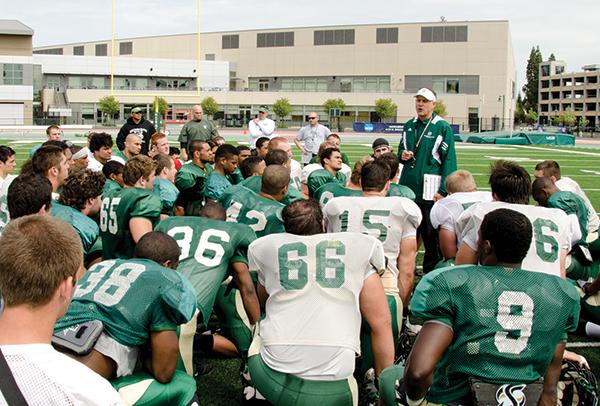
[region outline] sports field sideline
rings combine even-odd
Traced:
[[[488,181],[490,164],[499,159],[517,161],[532,174],[536,163],[550,158],[560,163],[562,176],[567,176],[577,181],[586,192],[597,212],[600,212],[600,148],[579,147],[527,146],[493,145],[456,143],[459,168],[469,170],[474,176],[480,190],[489,190]],[[239,360],[209,359],[204,362],[214,367],[211,372],[198,378],[198,392],[201,405],[215,405],[238,404],[241,391],[239,376]],[[341,148],[348,156],[352,165],[360,157],[371,153],[371,142],[377,135],[364,136],[360,135],[341,134],[342,138]],[[10,145],[16,152],[16,158],[18,168],[28,158],[30,149],[35,145],[45,141],[45,137],[12,136],[5,134],[0,134],[0,145]],[[600,354],[597,347],[571,349],[587,358],[596,376],[600,376]],[[234,133],[229,131],[222,134],[232,144],[246,143],[248,136],[238,132]],[[67,133],[64,138],[70,140],[79,145],[84,145],[86,141],[82,135],[75,137]],[[398,137],[385,135],[392,147],[397,150]],[[293,146],[295,158],[299,159],[298,150]],[[175,137],[170,136],[171,144],[176,147]],[[571,337],[575,341],[589,341],[578,337]],[[421,254],[416,261],[420,266]]]

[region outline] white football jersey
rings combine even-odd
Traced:
[[[479,229],[485,215],[494,210],[501,208],[512,209],[525,215],[532,222],[533,233],[531,245],[522,264],[522,268],[531,271],[560,276],[560,249],[570,249],[573,233],[572,224],[565,212],[559,209],[528,205],[516,204],[495,201],[486,203],[478,203],[465,210],[456,223],[456,233],[460,234],[462,243],[477,251],[478,247]]]
[[[422,215],[418,206],[412,200],[402,197],[335,197],[328,202],[323,209],[327,230],[329,232],[351,231],[370,235],[378,239],[382,242],[388,262],[388,268],[392,271],[394,278],[398,277],[399,271],[397,267],[397,260],[400,253],[400,241],[407,238],[416,238],[416,231],[422,219]]]
[[[13,180],[18,176],[15,175],[8,175],[4,180],[3,178],[0,188],[0,236],[3,230],[6,226],[10,220],[10,217],[7,204],[7,195],[8,189]]]
[[[365,279],[386,267],[382,245],[377,239],[357,233],[339,233],[302,236],[284,233],[269,235],[255,240],[248,248],[249,270],[258,272],[258,279],[269,295],[266,305],[266,316],[260,323],[260,336],[265,346],[275,345],[312,346],[324,345],[344,347],[360,353],[359,335],[361,320],[359,297]]]
[[[475,203],[480,202],[489,202],[493,201],[491,192],[483,192],[475,191],[473,192],[466,192],[454,193],[436,202],[433,206],[430,212],[430,219],[432,224],[435,229],[442,228],[454,232],[455,230],[455,223],[464,210],[465,210]]]
[[[302,190],[301,185],[302,172],[302,168],[299,162],[293,159],[291,159],[290,168],[290,177],[292,181],[292,183],[290,183],[300,191]]]
[[[588,233],[594,233],[599,229],[600,225],[600,219],[589,199],[585,193],[581,188],[577,182],[567,177],[561,177],[561,179],[557,180],[555,184],[561,191],[569,191],[575,193],[583,199],[588,210],[588,220],[587,229]]]

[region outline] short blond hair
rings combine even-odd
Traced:
[[[474,179],[473,175],[467,170],[460,169],[453,172],[447,176],[445,183],[446,189],[448,193],[472,192],[477,190],[477,186]]]
[[[9,222],[0,239],[0,289],[8,306],[28,305],[32,307],[38,307],[49,303],[61,283],[71,277],[75,285],[77,272],[83,264],[83,253],[81,240],[71,225],[50,215],[42,216],[34,214],[15,219]]]
[[[126,186],[135,186],[139,179],[142,178],[148,180],[155,171],[157,165],[152,159],[147,156],[143,155],[136,155],[127,161],[124,168],[123,173],[123,180]]]

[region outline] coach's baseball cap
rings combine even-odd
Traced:
[[[374,140],[372,145],[372,149],[375,149],[383,145],[388,146],[389,146],[389,142],[384,138],[378,138]]]
[[[142,109],[143,108],[138,107],[134,107],[131,111],[131,113],[139,113],[143,112]]]
[[[266,106],[259,106],[261,107],[257,110],[260,112],[265,113],[269,113],[269,112]]]
[[[432,101],[434,102],[436,101],[436,97],[435,95],[430,89],[426,88],[422,88],[418,90],[414,97],[421,96],[428,100],[428,101]]]

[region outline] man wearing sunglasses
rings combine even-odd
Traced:
[[[329,129],[319,123],[319,118],[316,112],[310,112],[308,115],[308,125],[302,127],[293,141],[302,153],[302,162],[305,166],[318,153],[319,147],[331,133]],[[305,141],[303,146],[300,141]]]

